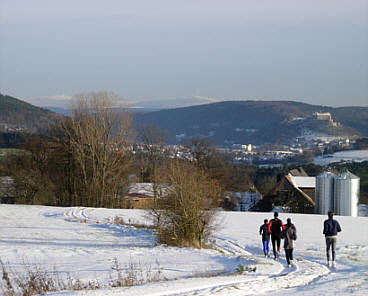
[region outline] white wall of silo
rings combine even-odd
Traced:
[[[354,175],[349,172],[345,172],[335,178],[334,185],[334,212],[338,215],[347,216],[351,216],[355,217],[358,216],[358,207],[359,197],[360,181],[359,177]]]
[[[336,215],[340,215],[341,201],[340,202],[341,198],[340,197],[344,194],[340,192],[342,191],[342,189],[341,182],[337,182],[337,178],[335,178],[334,187],[334,204],[333,202],[334,207],[333,210]]]
[[[316,177],[316,213],[319,214],[327,214],[328,212],[329,211],[334,210],[334,180],[335,174],[328,172],[323,172]]]

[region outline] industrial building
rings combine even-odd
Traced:
[[[359,189],[360,187],[360,178],[348,171],[336,176],[335,174],[328,172],[323,172],[316,177],[316,214],[327,214],[328,211],[334,211],[336,215],[351,216],[355,217],[358,216]]]
[[[329,210],[330,211],[334,209],[333,207],[334,201],[334,179],[336,175],[330,172],[324,172],[316,176],[316,208],[315,206],[316,213],[321,214],[327,214]]]
[[[262,200],[262,208],[272,208],[276,206],[282,206],[284,211],[296,213],[309,213],[326,214],[330,211],[334,211],[335,215],[352,216],[358,216],[359,208],[358,204],[359,198],[360,178],[348,171],[337,175],[330,172],[324,172],[315,177],[308,176],[306,172],[300,168],[292,170],[280,180],[276,186],[269,192],[266,198]]]

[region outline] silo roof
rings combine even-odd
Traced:
[[[326,171],[324,172],[323,172],[316,176],[319,178],[331,177],[335,177],[336,176],[335,174],[331,172]]]
[[[347,171],[343,173],[336,178],[343,179],[360,179],[359,177],[355,175],[348,171]]]

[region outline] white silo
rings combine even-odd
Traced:
[[[347,171],[336,177],[334,183],[334,211],[337,215],[350,216],[356,217],[358,214],[359,191],[360,185],[360,178],[351,173]]]
[[[329,211],[334,210],[334,179],[336,175],[330,172],[324,172],[316,176],[316,213],[319,214],[327,214],[328,212]]]

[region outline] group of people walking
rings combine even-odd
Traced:
[[[293,258],[294,242],[297,238],[297,231],[295,225],[292,223],[290,218],[287,218],[286,226],[278,217],[278,212],[274,212],[274,218],[269,221],[265,218],[264,224],[260,226],[259,233],[262,237],[263,250],[265,257],[270,257],[269,243],[271,237],[274,258],[278,260],[280,253],[281,239],[284,239],[284,245],[285,255],[288,267],[294,264]],[[325,235],[326,245],[327,265],[330,267],[336,267],[335,257],[336,249],[337,233],[341,231],[341,227],[337,221],[333,219],[333,213],[331,210],[328,214],[328,219],[324,221],[323,234]],[[330,249],[332,249],[332,260],[331,262]]]

